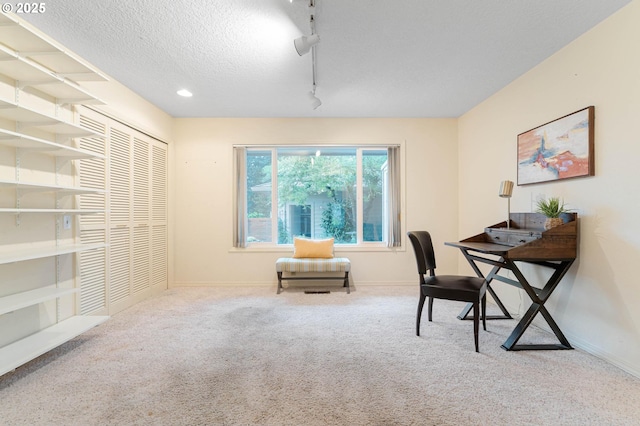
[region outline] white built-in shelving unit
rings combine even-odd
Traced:
[[[0,240],[0,267],[12,268],[7,275],[0,272],[0,334],[13,336],[7,341],[0,341],[0,375],[8,372],[105,321],[107,316],[78,315],[79,293],[77,270],[73,256],[83,252],[105,249],[106,243],[79,244],[77,222],[68,217],[105,213],[104,210],[80,209],[76,198],[83,194],[105,194],[105,189],[76,186],[77,172],[73,162],[84,159],[101,158],[105,156],[76,147],[76,138],[88,137],[99,138],[104,136],[78,125],[76,106],[102,104],[101,100],[91,94],[80,85],[86,81],[106,81],[105,76],[13,15],[0,14],[0,149],[12,153],[13,166],[6,160],[0,162],[0,203],[0,217],[15,216],[17,220],[3,221],[0,235],[10,235]],[[44,173],[32,164],[52,165]],[[37,215],[37,220],[25,224],[21,219]],[[22,329],[20,322],[30,323],[31,328]],[[54,259],[50,263],[33,265],[47,259]],[[19,320],[11,321],[10,315],[16,315]],[[49,234],[40,229],[54,229]],[[49,277],[41,271],[51,270]],[[33,275],[42,281],[34,283]],[[23,285],[22,274],[28,284]]]

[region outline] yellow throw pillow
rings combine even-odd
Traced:
[[[334,238],[320,240],[316,240],[300,238],[294,238],[294,258],[334,258],[333,254]]]

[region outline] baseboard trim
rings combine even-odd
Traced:
[[[246,281],[223,282],[219,281],[175,281],[169,284],[169,288],[184,287],[200,287],[204,286],[219,287],[277,287],[277,282],[267,281],[246,282]],[[351,282],[351,286],[357,287],[358,286],[414,286],[419,287],[415,281],[395,281],[391,282],[375,281],[371,281],[363,282],[360,281],[356,282]]]
[[[595,346],[579,337],[568,332],[563,333],[573,346],[582,350],[617,367],[635,377],[640,378],[640,370],[638,366],[634,366],[610,352],[605,349]]]

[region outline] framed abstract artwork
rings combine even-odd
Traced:
[[[517,185],[524,185],[594,175],[594,106],[590,106],[520,134],[517,138]]]

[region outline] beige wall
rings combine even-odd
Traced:
[[[387,142],[404,143],[406,158],[404,170],[406,185],[406,227],[412,229],[431,229],[438,243],[455,235],[457,228],[457,139],[456,120],[452,119],[176,119],[174,137],[175,145],[174,204],[175,212],[175,280],[173,285],[263,285],[276,286],[275,261],[280,256],[291,254],[291,250],[274,252],[257,252],[232,250],[232,144],[253,144]],[[370,284],[416,284],[417,276],[413,252],[404,249],[367,252],[353,251],[346,253],[352,263],[352,277],[356,286]],[[441,253],[439,266],[442,271],[456,270],[457,254],[440,243],[437,248]]]
[[[468,236],[506,216],[506,201],[496,197],[500,181],[506,179],[516,180],[516,135],[524,131],[590,105],[595,105],[595,144],[596,176],[552,183],[515,187],[511,211],[532,211],[532,200],[540,194],[561,197],[580,214],[579,258],[546,305],[571,342],[640,376],[640,282],[637,268],[640,263],[640,177],[637,160],[640,156],[640,142],[636,125],[640,119],[640,57],[638,48],[640,37],[640,2],[636,0],[616,14],[460,118],[459,122],[460,218],[458,237]],[[521,301],[522,293],[498,282],[495,286],[510,310],[522,314],[529,305]],[[468,266],[460,260],[460,271],[468,271]],[[535,279],[540,271],[530,271]]]

